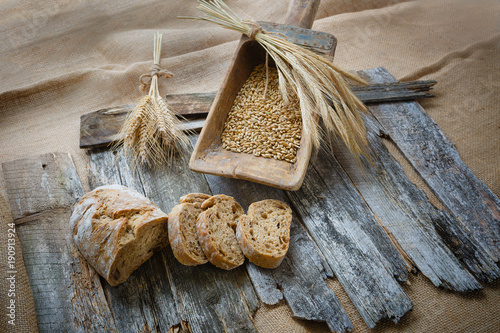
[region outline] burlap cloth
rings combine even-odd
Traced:
[[[80,177],[85,180],[88,155],[78,148],[80,115],[101,108],[131,103],[141,97],[137,79],[152,65],[152,39],[155,29],[164,32],[162,64],[175,74],[174,78],[160,81],[162,94],[214,91],[220,85],[239,37],[236,33],[195,21],[178,20],[177,15],[197,15],[195,1],[164,0],[160,1],[88,1],[82,0],[34,1],[1,1],[0,28],[0,163],[37,154],[59,151],[72,153]],[[394,0],[322,0],[313,29],[333,33],[339,41],[335,61],[345,69],[363,69],[383,66],[401,80],[434,79],[439,81],[435,91],[437,98],[420,101],[425,109],[454,143],[463,160],[482,181],[500,197],[500,2],[455,0],[405,2]],[[380,323],[373,331],[442,332],[498,332],[500,328],[500,283],[487,284],[482,292],[464,295],[443,291],[433,286],[421,273],[410,278],[411,285],[404,288],[414,303],[414,309],[396,325],[389,321]],[[272,307],[264,306],[256,313],[255,323],[261,332],[327,332],[327,325],[293,319],[286,305],[280,304]],[[18,278],[16,332],[36,332],[36,320],[31,292],[22,265],[21,250],[17,247]],[[229,5],[246,19],[283,21],[289,1],[228,1]],[[12,221],[5,202],[5,189],[0,178],[0,238],[1,250],[0,331],[7,331],[6,314],[6,223]],[[329,284],[337,294],[353,322],[355,332],[365,332],[367,328],[337,281],[331,280]],[[409,176],[418,183],[418,178],[407,168]]]

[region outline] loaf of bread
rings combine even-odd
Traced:
[[[203,210],[201,206],[204,201],[210,197],[210,195],[198,193],[192,193],[180,198],[180,204],[175,206],[169,215],[168,226],[168,232],[170,244],[174,255],[179,262],[183,264],[192,266],[206,263],[208,260],[204,253],[198,240],[198,237],[196,224],[198,217]]]
[[[115,286],[127,280],[131,273],[152,256],[153,252],[168,244],[168,216],[147,198],[135,191],[120,185],[101,186],[84,195],[81,200],[75,205],[73,213],[70,219],[70,226],[74,241],[79,250],[93,268],[108,281],[111,286]]]
[[[269,199],[253,203],[249,207],[247,215],[242,215],[239,219],[236,231],[237,240],[243,253],[250,261],[259,266],[266,268],[275,268],[280,265],[288,250],[290,238],[290,228],[292,217],[292,212],[288,205],[280,201]]]
[[[224,195],[215,195],[203,202],[201,207],[204,211],[199,215],[197,223],[198,240],[206,256],[211,263],[220,268],[229,270],[241,265],[244,263],[245,258],[238,244],[235,233],[237,222],[239,218],[243,213],[243,209],[232,197]]]

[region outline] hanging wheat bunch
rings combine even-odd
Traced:
[[[154,63],[150,73],[141,76],[141,88],[144,92],[148,85],[150,85],[149,93],[142,98],[133,111],[128,116],[121,130],[122,143],[126,155],[131,157],[135,166],[140,165],[146,165],[152,167],[157,167],[171,164],[175,156],[184,154],[188,146],[188,139],[185,133],[180,130],[178,126],[180,122],[160,95],[158,85],[158,77],[161,76],[168,78],[174,76],[169,72],[160,68],[160,59],[162,40],[162,33],[156,32],[154,36]]]
[[[289,42],[280,35],[269,33],[263,30],[258,23],[250,21],[244,21],[221,0],[214,0],[210,1],[200,0],[198,8],[207,16],[181,18],[201,20],[217,24],[225,28],[234,30],[244,34],[258,42],[275,62],[278,73],[280,92],[285,102],[291,100],[293,95],[299,97],[303,127],[303,134],[309,136],[317,149],[320,145],[321,141],[325,136],[329,139],[339,137],[345,143],[349,150],[357,156],[366,152],[367,143],[365,127],[361,117],[360,110],[365,111],[366,107],[355,95],[351,90],[347,80],[362,84],[367,84],[360,77],[340,69],[329,60],[322,56],[310,50]],[[326,133],[322,133],[317,120],[319,116],[323,120]]]

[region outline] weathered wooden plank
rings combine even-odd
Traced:
[[[332,331],[341,332],[352,329],[352,325],[344,310],[332,290],[328,288],[324,279],[328,276],[332,277],[332,272],[312,240],[308,236],[298,217],[294,216],[291,227],[291,235],[289,251],[281,265],[277,268],[272,270],[260,268],[249,262],[246,265],[248,273],[262,301],[269,304],[274,304],[283,296],[292,311],[294,317],[309,320],[322,321],[326,322]],[[207,180],[213,193],[233,196],[242,206],[246,210],[252,202],[271,198],[288,202],[287,198],[281,190],[246,181],[206,175]],[[280,287],[281,292],[276,288]]]
[[[480,289],[481,285],[459,262],[441,239],[434,228],[433,221],[440,220],[445,224],[457,223],[446,212],[438,210],[428,201],[424,193],[408,180],[402,168],[392,156],[382,142],[379,136],[381,128],[374,118],[368,115],[364,119],[370,146],[374,152],[371,163],[364,160],[363,167],[358,163],[352,154],[348,152],[346,146],[339,143],[335,148],[335,155],[355,186],[382,224],[395,239],[402,249],[416,265],[435,285],[462,292]]]
[[[126,332],[131,331],[138,332],[147,328],[153,331],[167,331],[172,327],[181,324],[181,318],[177,310],[177,295],[173,293],[167,267],[160,253],[156,253],[133,273],[126,282],[115,287],[103,282],[103,287],[105,291],[110,305],[113,310],[117,326],[120,332]],[[109,184],[120,184],[131,188],[145,195],[140,179],[125,175],[129,170],[120,159],[124,159],[119,153],[106,150],[92,151],[90,162],[90,167],[88,171],[89,184],[91,188]]]
[[[43,211],[59,207],[69,207],[78,200],[83,190],[70,156],[67,154],[53,153],[25,159],[12,161],[4,163],[3,171],[10,205],[12,209],[12,213],[14,220]]]
[[[116,332],[116,326],[101,286],[98,274],[89,266],[74,245],[69,230],[69,218],[72,212],[72,205],[84,192],[69,154],[45,154],[37,157],[9,162],[2,164],[4,177],[12,211],[15,212],[18,235],[21,241],[25,263],[33,293],[39,329],[42,332],[75,332],[79,331],[98,332]]]
[[[170,327],[160,322],[160,318],[166,314],[162,311],[179,313],[183,320],[183,325],[188,325],[192,332],[238,332],[243,331],[252,332],[256,330],[251,319],[259,304],[251,283],[243,270],[226,272],[211,265],[192,267],[182,265],[173,257],[172,250],[168,247],[154,256],[129,278],[127,282],[120,286],[123,290],[109,287],[110,302],[116,313],[120,311],[125,312],[116,318],[119,326],[124,322],[135,327],[147,324],[153,330],[152,323],[156,325],[157,329],[164,330]],[[171,169],[157,170],[142,169],[134,172],[120,150],[114,153],[109,151],[92,152],[91,162],[97,164],[89,170],[89,178],[93,187],[97,179],[102,184],[109,182],[116,182],[135,189],[149,197],[167,213],[179,202],[180,196],[193,192],[211,193],[203,176],[190,172],[186,165],[186,161],[176,164]],[[160,309],[165,306],[158,299],[173,292],[174,298],[169,304],[176,309]],[[137,325],[133,318],[139,315],[138,310],[142,313],[151,313],[147,322]],[[134,291],[138,285],[150,291],[146,293]],[[163,284],[163,290],[157,291],[151,286]],[[145,271],[144,279],[140,278],[143,274],[141,270]],[[169,283],[171,290],[166,290]],[[114,164],[114,169],[108,167]]]
[[[397,321],[413,307],[411,301],[393,277],[405,282],[408,267],[351,183],[334,158],[327,162],[321,154],[309,169],[301,189],[295,192],[286,192],[291,201],[340,282],[366,323],[371,328],[381,319],[386,317]]]
[[[135,105],[125,105],[114,107],[101,109],[81,116],[80,121],[80,148],[94,148],[108,145],[120,140],[119,132],[128,114],[133,111]],[[191,119],[198,117],[204,117],[208,113],[211,103],[214,99],[215,93],[197,93],[193,94],[183,94],[167,95],[166,99],[171,109],[177,114],[187,119],[181,123],[180,128],[185,131],[198,131],[203,127],[204,119]]]
[[[249,279],[244,270],[224,271],[209,264],[193,267],[185,266],[179,263],[170,251],[164,254],[177,292],[179,296],[179,311],[193,332],[256,332],[252,318],[259,305],[257,297]],[[168,212],[179,203],[179,198],[188,193],[212,193],[203,175],[191,172],[188,167],[187,159],[179,161],[171,167],[163,170],[141,170],[140,175],[146,195],[165,211]],[[122,173],[122,177],[130,177],[131,174]]]
[[[437,125],[423,110],[417,102],[406,102],[394,105],[384,104],[371,106],[371,111],[383,126],[385,131],[391,138],[415,169],[422,177],[450,213],[455,216],[465,231],[471,234],[497,263],[500,258],[500,201],[472,172],[462,161],[457,151]],[[395,81],[394,77],[384,68],[377,68],[364,72],[375,82]]]
[[[94,148],[107,146],[120,140],[121,139],[120,132],[122,126],[126,118],[127,114],[133,110],[133,106],[129,105],[106,109],[103,109],[87,114],[81,116],[80,125],[80,148]],[[183,119],[179,125],[179,129],[190,133],[193,132],[199,132],[203,126],[205,121],[204,117],[199,119]],[[190,104],[186,104],[186,107],[190,107]],[[206,113],[201,115],[206,115]]]
[[[101,109],[81,116],[80,127],[80,148],[95,148],[109,145],[120,139],[119,132],[128,113],[133,110],[134,105],[125,105],[116,107]],[[370,103],[394,101],[413,100],[418,98],[433,97],[433,95],[426,93],[437,81],[429,81],[402,82],[386,84],[378,84],[363,86],[354,86],[352,87],[356,95],[365,103]],[[173,111],[188,119],[180,126],[185,131],[197,132],[204,126],[204,120],[199,117],[205,117],[208,112],[216,94],[214,91],[207,93],[179,94],[167,95],[166,99]]]
[[[356,96],[365,103],[374,103],[400,101],[413,100],[420,98],[424,98],[433,97],[433,95],[426,92],[432,89],[431,87],[435,85],[438,81],[429,80],[424,81],[398,82],[379,84],[371,84],[363,86],[353,86],[351,87]]]
[[[258,301],[244,270],[240,268],[230,271],[223,271],[209,264],[198,266],[185,266],[176,261],[169,248],[164,257],[172,274],[176,289],[180,297],[179,310],[189,325],[192,332],[256,332],[252,318],[258,306]],[[242,282],[246,288],[241,287],[240,282]]]

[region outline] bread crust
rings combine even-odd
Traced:
[[[168,230],[170,244],[174,255],[179,262],[185,265],[191,266],[205,264],[208,260],[203,252],[197,255],[196,250],[192,248],[192,244],[190,245],[186,235],[183,232],[183,225],[185,225],[187,217],[190,219],[189,212],[196,214],[195,223],[193,232],[196,233],[196,222],[199,215],[202,211],[200,204],[211,196],[204,194],[190,194],[181,198],[181,204],[174,207],[171,213],[169,213]],[[197,237],[194,241],[198,242]]]
[[[211,197],[212,196],[207,194],[201,193],[190,193],[180,198],[180,203],[191,203],[195,205],[197,207],[201,209],[201,206],[203,202]]]
[[[290,226],[292,218],[292,213],[290,208],[284,203],[278,200],[268,199],[257,202],[251,204],[246,215],[240,216],[236,230],[236,236],[243,254],[252,262],[260,267],[269,268],[275,268],[279,266],[283,260],[288,250],[290,235]],[[265,252],[259,247],[266,246],[252,239],[249,227],[253,219],[258,218],[258,215],[264,207],[268,210],[282,210],[282,217],[270,219],[265,222],[274,225],[279,222],[281,228],[286,231],[279,241],[283,247],[271,253]]]
[[[113,286],[117,285],[126,281],[130,274],[146,261],[156,251],[168,244],[167,227],[168,216],[146,197],[135,191],[120,185],[108,185],[99,187],[84,195],[80,201],[75,205],[70,221],[70,229],[76,246],[91,266]]]
[[[206,210],[198,216],[197,225],[198,239],[208,260],[215,266],[226,270],[230,270],[236,268],[244,263],[245,258],[236,240],[235,229],[238,219],[244,212],[242,208],[232,197],[224,195],[216,195],[204,201],[201,207]],[[214,216],[221,212],[227,212],[230,220],[226,221],[227,225],[213,226]],[[221,242],[225,241],[233,242],[235,246],[233,255],[236,257],[233,258],[221,251]],[[213,228],[225,228],[228,230],[229,238],[224,240],[218,239],[212,233]]]

